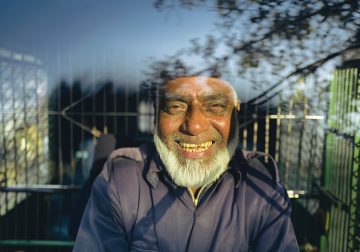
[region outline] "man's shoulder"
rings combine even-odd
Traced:
[[[270,183],[275,185],[280,183],[280,177],[278,167],[275,161],[271,155],[256,151],[252,151],[242,150],[241,155],[246,164],[246,168],[245,170],[246,176],[254,177],[265,180]]]
[[[242,176],[242,183],[248,187],[252,189],[247,192],[251,193],[255,192],[255,195],[262,195],[264,199],[268,198],[278,197],[287,199],[286,189],[282,184],[280,180],[279,170],[275,161],[271,156],[262,152],[241,150],[237,154],[239,162],[239,168],[241,172]]]
[[[287,205],[289,200],[287,194],[285,187],[281,183],[278,169],[277,165],[275,161],[271,156],[261,152],[242,151],[243,158],[245,162],[245,177],[244,181],[248,187],[252,189],[248,193],[255,193],[254,196],[256,195],[265,200],[265,202],[277,205]],[[273,202],[278,201],[276,204]]]
[[[118,177],[123,177],[125,178],[137,174],[141,174],[143,169],[144,169],[144,165],[146,161],[152,154],[152,146],[148,144],[144,144],[137,147],[126,147],[117,149],[112,152],[107,160],[101,173],[101,174],[106,180],[110,180],[111,178]]]

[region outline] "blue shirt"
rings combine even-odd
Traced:
[[[288,252],[299,251],[290,217],[291,207],[286,191],[280,183],[276,165],[271,163],[265,166],[258,154],[238,151],[230,162],[228,170],[219,179],[201,193],[197,206],[193,201],[191,196],[186,188],[176,186],[167,174],[154,147],[144,146],[139,148],[127,148],[119,149],[112,153],[105,165],[103,170],[94,183],[91,194],[84,213],[73,251],[201,251],[250,251],[263,252],[270,251],[279,252],[284,251]]]

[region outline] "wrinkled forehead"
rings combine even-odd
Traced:
[[[227,96],[236,100],[236,95],[231,85],[224,81],[216,78],[208,77],[191,77],[182,77],[171,80],[167,82],[161,87],[160,91],[160,95],[165,95],[165,97],[167,93],[175,94],[183,96],[195,97],[220,94]]]

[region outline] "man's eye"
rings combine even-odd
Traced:
[[[226,109],[226,105],[221,103],[217,103],[213,104],[210,104],[208,107],[208,111],[215,113],[221,113],[225,111]]]
[[[187,106],[182,104],[171,104],[173,105],[168,105],[166,108],[166,112],[172,115],[176,115],[184,113],[187,109]]]

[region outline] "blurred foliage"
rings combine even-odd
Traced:
[[[218,21],[215,25],[218,30],[204,38],[195,38],[190,41],[189,46],[166,58],[156,60],[148,72],[149,77],[158,81],[169,75],[186,75],[206,74],[214,76],[227,75],[231,70],[243,82],[250,83],[254,88],[263,92],[249,103],[253,102],[265,96],[269,97],[269,92],[279,86],[287,79],[296,78],[289,84],[295,84],[299,78],[316,73],[320,67],[331,60],[343,55],[348,51],[360,47],[360,16],[359,1],[349,0],[342,1],[336,0],[326,0],[320,1],[306,0],[300,1],[290,0],[161,0],[154,0],[154,7],[158,10],[164,12],[185,9],[194,11],[204,9],[217,12]],[[202,63],[191,65],[189,57],[197,57]]]

